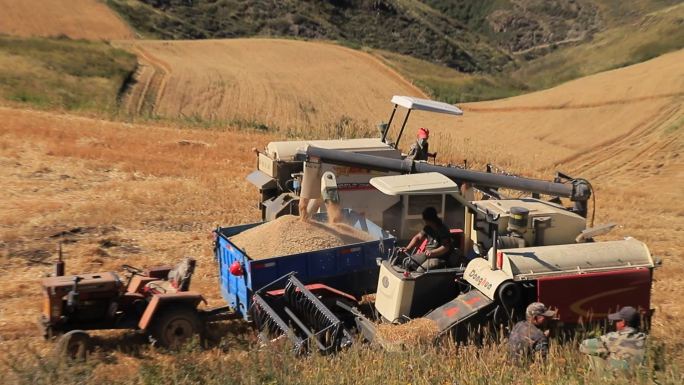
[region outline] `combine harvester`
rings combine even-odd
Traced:
[[[396,95],[389,123],[381,126],[382,138],[299,142],[274,142],[258,155],[258,169],[247,177],[261,192],[260,206],[263,220],[272,220],[281,215],[322,210],[323,195],[330,186],[323,176],[332,173],[341,203],[378,224],[400,240],[406,240],[422,227],[420,213],[428,206],[435,207],[454,235],[460,251],[455,264],[421,273],[404,271],[397,256],[388,259],[386,252],[378,261],[380,268],[376,285],[375,315],[385,322],[398,323],[421,317],[431,319],[437,323],[441,335],[450,334],[461,339],[471,326],[486,323],[506,323],[520,319],[528,303],[541,301],[559,309],[560,323],[567,328],[602,320],[608,312],[629,304],[642,310],[646,318],[651,318],[650,295],[653,270],[657,265],[644,244],[634,239],[594,243],[594,237],[607,233],[613,226],[587,228],[586,219],[591,191],[590,182],[558,173],[552,182],[408,160],[387,137],[398,106],[407,108],[396,143],[400,138],[412,109],[460,116],[460,110],[448,104]],[[321,305],[330,313],[347,315],[336,317],[338,324],[348,328],[332,346],[339,347],[349,343],[348,334],[359,328],[369,340],[375,335],[375,323],[368,320],[372,314],[359,312],[359,305],[345,301],[328,301],[312,307],[300,307],[297,315],[285,303],[281,309],[271,308],[257,324],[271,339],[283,334],[298,343],[312,336],[305,329],[316,330],[301,320],[324,318]],[[532,197],[511,199],[499,192],[501,188],[529,193]],[[570,199],[574,204],[570,209],[561,205],[561,197]],[[232,298],[231,289],[222,283],[223,297]],[[344,291],[331,285],[338,298],[345,297]],[[307,293],[307,287],[295,284],[297,293]],[[264,292],[251,286],[255,299]],[[356,322],[350,327],[348,314],[352,314]],[[479,192],[484,198],[475,201],[475,192]],[[272,291],[269,296],[279,296],[282,292]],[[281,280],[294,280],[293,274]],[[293,314],[292,322],[283,321]],[[542,195],[550,196],[549,200],[540,199]]]

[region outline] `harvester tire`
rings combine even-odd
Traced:
[[[504,282],[498,289],[498,296],[501,303],[503,305],[510,311],[520,300],[522,296],[522,290],[519,284],[510,281],[508,282]]]
[[[91,350],[91,343],[90,336],[85,331],[79,330],[72,330],[59,337],[55,347],[55,353],[57,357],[77,361],[85,361],[87,358]]]
[[[156,315],[150,330],[151,335],[154,341],[157,346],[173,350],[177,350],[192,339],[196,335],[200,333],[202,329],[202,324],[199,315],[195,309],[188,307],[179,307],[177,308],[168,308],[164,309],[157,315]]]

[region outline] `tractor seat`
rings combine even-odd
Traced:
[[[166,280],[157,280],[146,283],[144,291],[156,294],[165,294],[188,291],[192,275],[194,272],[196,262],[194,258],[187,257],[180,262],[176,267],[169,272]]]

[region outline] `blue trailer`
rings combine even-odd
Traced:
[[[294,272],[298,280],[305,284],[319,283],[351,295],[358,299],[363,295],[376,292],[379,267],[378,259],[383,260],[388,259],[395,244],[395,238],[389,233],[359,214],[349,210],[344,210],[344,218],[347,223],[373,236],[374,240],[370,241],[285,256],[275,256],[265,259],[253,260],[238,246],[231,242],[231,237],[264,223],[262,222],[216,229],[215,254],[219,268],[221,294],[231,308],[246,320],[250,320],[249,310],[252,303],[252,295],[258,290],[289,273]],[[312,220],[323,222],[328,219],[325,213],[314,214]],[[237,274],[231,273],[230,267],[237,263],[240,267]],[[284,286],[285,282],[280,286],[269,285],[269,290],[280,289]]]

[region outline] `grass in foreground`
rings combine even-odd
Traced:
[[[146,384],[328,384],[595,384],[680,384],[684,378],[680,369],[667,353],[667,348],[659,341],[652,341],[647,361],[631,374],[617,374],[600,375],[590,369],[587,357],[577,352],[575,344],[554,345],[546,362],[538,362],[525,366],[513,365],[508,361],[505,342],[478,347],[474,346],[415,347],[409,351],[390,353],[361,344],[332,356],[313,355],[308,357],[295,356],[284,346],[257,347],[253,346],[234,346],[230,349],[215,348],[203,351],[190,345],[185,350],[175,354],[163,353],[145,348],[142,354],[145,358],[131,367],[111,370],[121,365],[114,356],[124,361],[124,354],[119,352],[98,352],[99,355],[109,355],[109,359],[93,360],[80,364],[68,364],[33,354],[12,356],[2,363],[14,384],[54,384],[103,383],[129,385]]]
[[[92,42],[62,38],[55,39],[39,38],[21,38],[0,36],[0,79],[0,98],[18,104],[26,104],[33,107],[106,113],[116,112],[117,106],[117,98],[125,81],[134,72],[137,61],[135,56],[123,50],[113,48],[104,42]]]

